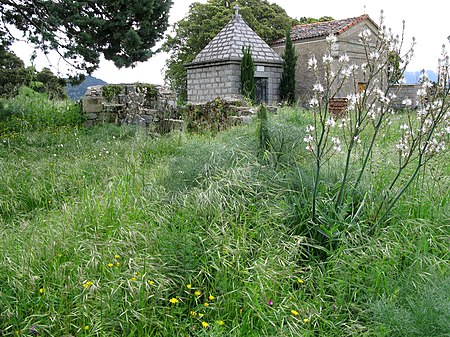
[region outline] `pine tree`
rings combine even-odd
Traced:
[[[254,68],[254,63],[250,47],[242,47],[243,56],[241,64],[241,89],[243,97],[250,99],[253,104],[255,103],[255,91]]]
[[[289,30],[286,35],[286,45],[284,53],[282,56],[283,62],[283,71],[280,86],[280,94],[281,100],[286,102],[291,106],[295,101],[295,96],[296,82],[295,75],[297,59],[296,51],[291,39],[290,32]]]

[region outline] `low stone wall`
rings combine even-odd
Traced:
[[[418,100],[417,91],[421,88],[421,84],[401,84],[397,85],[392,85],[390,92],[398,96],[393,100],[392,104],[395,109],[405,109],[405,104],[401,103],[407,98],[412,101],[412,108],[417,108],[418,104]]]
[[[148,127],[158,125],[162,127],[169,125],[179,127],[183,124],[178,113],[175,95],[169,90],[161,86],[139,85],[111,85],[120,93],[112,95],[106,95],[106,86],[99,86],[89,87],[85,95],[82,99],[82,110],[86,116],[85,125],[87,127],[104,123],[114,123],[119,125],[126,124],[140,125]],[[151,93],[147,92],[151,89]]]

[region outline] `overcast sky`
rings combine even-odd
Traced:
[[[406,24],[406,39],[409,45],[413,36],[416,38],[417,44],[415,50],[415,56],[408,70],[413,71],[424,69],[435,70],[443,43],[450,49],[447,37],[450,35],[450,4],[446,1],[440,0],[416,1],[384,0],[371,1],[365,0],[324,0],[320,1],[298,0],[268,0],[281,5],[291,17],[311,17],[318,18],[324,16],[330,16],[336,19],[342,19],[367,14],[378,24],[380,13],[383,9],[386,26],[392,28],[395,33],[401,34],[403,19]],[[134,68],[118,69],[109,61],[102,61],[98,70],[92,75],[109,83],[124,83],[143,82],[157,84],[163,84],[163,69],[167,54],[159,53],[146,62],[138,65]],[[191,0],[173,0],[169,21],[171,25],[184,17],[188,12],[190,4],[194,2],[206,3],[206,0],[195,1]],[[29,59],[33,49],[21,43],[14,46],[14,50],[26,63]],[[35,61],[38,68],[48,66],[47,59],[41,56]],[[58,72],[58,64],[57,59],[52,59],[53,71]],[[63,62],[59,62],[60,71],[63,66]]]

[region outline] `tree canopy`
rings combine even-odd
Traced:
[[[63,99],[67,97],[64,88],[66,83],[64,79],[58,77],[53,74],[50,69],[45,68],[38,72],[33,66],[29,67],[25,67],[23,61],[12,52],[5,49],[4,47],[0,46],[0,96],[12,97],[18,94],[20,87],[27,86],[37,92],[45,93],[52,99]]]
[[[287,15],[284,9],[276,4],[272,4],[265,0],[239,0],[235,1],[217,0],[210,0],[206,3],[193,3],[190,7],[189,13],[186,17],[175,24],[174,31],[174,35],[169,36],[163,47],[165,51],[169,52],[170,56],[166,63],[167,68],[166,73],[166,78],[170,84],[177,92],[182,101],[186,101],[186,87],[187,85],[185,64],[191,62],[195,57],[220,31],[231,19],[234,11],[233,6],[237,3],[240,7],[240,13],[248,25],[264,40],[269,43],[285,34],[286,30],[290,28],[296,21]]]
[[[0,11],[2,18],[0,22],[0,45],[8,45],[18,39],[11,30],[13,26],[23,33],[23,38],[34,44],[46,53],[54,49],[65,59],[78,69],[83,70],[89,73],[98,68],[101,55],[114,62],[117,67],[128,67],[145,60],[152,56],[155,45],[162,37],[167,27],[168,13],[172,4],[171,0],[97,0],[93,1],[79,0],[62,0],[58,1],[40,0],[1,0]]]

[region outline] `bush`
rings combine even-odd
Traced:
[[[6,135],[12,133],[36,130],[52,129],[64,126],[75,126],[79,125],[84,121],[77,105],[68,101],[52,101],[48,99],[47,95],[38,93],[27,87],[22,87],[19,91],[19,95],[11,99],[0,99],[0,135]]]

